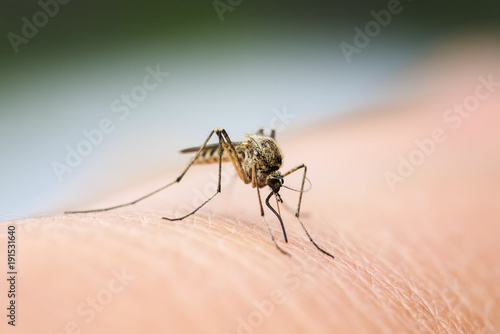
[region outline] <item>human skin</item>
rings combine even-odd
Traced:
[[[284,155],[283,172],[301,163],[306,163],[312,187],[303,196],[301,219],[317,243],[336,257],[331,259],[314,248],[301,229],[294,215],[298,193],[285,189],[280,190],[285,203],[281,208],[289,240],[285,245],[277,219],[266,209],[266,216],[277,241],[291,256],[284,255],[275,248],[261,222],[256,190],[234,178],[224,177],[222,193],[196,214],[178,222],[163,221],[162,216],[179,216],[194,208],[193,186],[203,193],[214,184],[205,174],[216,169],[216,165],[193,167],[179,184],[133,206],[106,212],[55,216],[1,223],[1,249],[6,249],[6,226],[15,223],[18,239],[18,316],[16,330],[23,333],[335,333],[492,333],[500,331],[500,266],[498,184],[500,177],[499,105],[500,88],[455,130],[442,119],[444,111],[455,102],[461,103],[477,85],[477,71],[470,75],[462,90],[450,89],[447,94],[417,103],[400,105],[370,114],[334,120],[277,137]],[[399,156],[408,157],[418,147],[413,141],[429,138],[436,127],[442,129],[445,137],[404,182],[395,184],[393,192],[385,176],[387,171],[397,172]],[[180,171],[170,171],[164,175],[119,195],[120,200],[132,200],[177,177]],[[285,184],[297,188],[300,184],[301,173],[286,178]],[[117,198],[87,208],[117,204]],[[12,331],[3,319],[0,328]],[[266,196],[270,189],[262,189],[262,196]],[[2,279],[1,291],[8,291]],[[224,170],[233,169],[225,163]]]

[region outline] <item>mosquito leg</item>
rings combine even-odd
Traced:
[[[256,186],[260,208],[261,217],[262,217],[265,226],[273,242],[278,249],[280,251],[284,254],[290,256],[290,254],[281,248],[277,243],[270,229],[266,219],[265,217],[264,210],[261,199],[259,187],[256,184],[255,173],[255,164],[252,169],[253,169],[252,178],[252,185],[256,185]]]
[[[63,213],[68,214],[87,213],[98,212],[107,211],[123,207],[132,205],[157,193],[167,188],[173,184],[179,182],[176,180],[172,182],[148,194],[131,202],[126,203],[110,207],[99,209],[86,210],[78,211],[66,211]]]
[[[214,198],[217,194],[221,192],[221,177],[222,165],[223,143],[223,139],[219,130],[216,129],[211,132],[215,132],[219,139],[219,151],[218,174],[218,184],[216,192],[199,206],[189,213],[183,216],[175,218],[164,217],[162,218],[171,221],[178,221],[183,219],[194,214],[206,204]],[[191,162],[188,168],[192,165],[206,144],[208,139],[200,149],[195,157]],[[188,170],[186,169],[184,173]],[[181,177],[184,175],[182,173]]]
[[[241,180],[246,184],[250,183],[251,181],[249,177],[248,177],[243,169],[243,168],[242,164],[230,139],[225,129],[221,129],[220,131],[223,136],[225,140],[226,141],[222,141],[222,144],[227,153],[229,158],[237,172]]]
[[[195,156],[188,165],[183,171],[175,180],[164,186],[152,192],[133,201],[126,203],[110,207],[99,209],[88,210],[78,211],[66,211],[65,214],[86,213],[106,211],[132,205],[149,197],[169,187],[175,183],[179,182],[196,160],[214,133],[219,131],[216,129],[211,131],[209,135],[203,144],[200,148]]]
[[[306,234],[309,239],[317,249],[326,255],[332,257],[330,258],[334,259],[334,256],[320,247],[312,238],[303,224],[300,219],[298,215],[296,215],[297,218],[299,222]]]
[[[285,255],[290,256],[291,256],[290,253],[287,252],[280,247],[277,243],[274,237],[273,236],[266,219],[265,216],[262,215],[262,218],[266,227],[267,230],[271,238],[271,239],[279,251]]]
[[[284,177],[302,168],[304,169],[301,186],[298,204],[297,209],[295,215],[299,222],[302,228],[306,234],[311,243],[320,251],[326,255],[332,257],[330,258],[334,258],[334,256],[320,247],[312,238],[309,233],[300,219],[300,211],[301,203],[306,176],[307,169],[306,165],[302,164],[298,166],[283,174],[283,178]]]

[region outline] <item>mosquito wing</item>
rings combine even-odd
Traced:
[[[195,153],[199,151],[201,147],[202,146],[197,146],[199,147],[192,147],[181,150],[180,153]],[[219,145],[218,143],[216,143],[212,144],[206,145],[202,152],[211,150],[216,149],[220,146]]]

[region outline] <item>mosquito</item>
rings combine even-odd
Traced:
[[[247,141],[232,142],[224,128],[212,130],[202,145],[181,150],[180,153],[196,153],[188,165],[175,180],[160,188],[131,202],[105,208],[81,211],[67,211],[66,214],[84,213],[106,211],[132,205],[149,197],[175,184],[180,182],[191,166],[195,164],[218,163],[218,186],[216,192],[192,211],[183,216],[174,218],[164,217],[162,218],[171,221],[180,221],[194,214],[221,192],[221,182],[222,162],[231,162],[241,180],[246,184],[251,184],[252,188],[256,188],[260,209],[260,214],[271,239],[275,245],[283,254],[290,255],[278,245],[272,233],[266,220],[260,192],[260,189],[268,186],[272,189],[265,199],[265,204],[278,219],[282,229],[285,243],[289,243],[279,208],[279,203],[284,203],[278,191],[283,187],[291,190],[295,190],[284,185],[284,178],[289,175],[299,170],[303,170],[301,186],[299,191],[299,198],[295,215],[310,242],[320,251],[333,259],[335,257],[319,246],[313,239],[300,219],[300,210],[307,170],[307,166],[303,163],[282,174],[279,170],[282,165],[283,156],[275,138],[276,129],[271,129],[270,134],[266,136],[262,127],[254,134],[247,134]],[[269,202],[273,194],[276,199],[278,211],[273,208]],[[218,137],[218,144],[207,144],[214,134]]]

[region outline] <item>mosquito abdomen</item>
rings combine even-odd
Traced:
[[[212,148],[204,149],[200,154],[194,163],[195,164],[205,164],[218,163],[220,154],[219,151],[219,147],[214,147]],[[223,162],[230,161],[228,156],[226,152],[222,149],[222,160]]]

